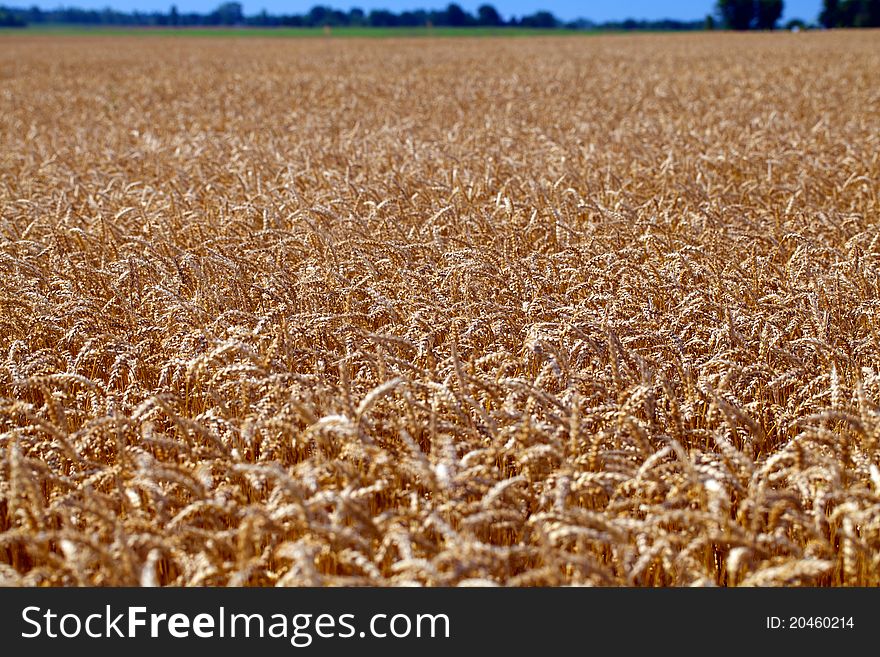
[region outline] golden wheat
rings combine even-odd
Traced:
[[[60,38],[4,37],[0,54],[0,581],[5,584],[56,585],[879,585],[880,560],[880,34],[852,33],[389,41]]]

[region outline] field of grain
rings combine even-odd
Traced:
[[[798,585],[879,585],[880,576],[880,32],[673,36],[451,40],[268,40],[6,36],[0,42],[0,583],[38,585]]]

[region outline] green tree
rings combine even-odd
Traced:
[[[860,0],[843,0],[839,4],[835,26],[840,27],[854,27],[856,24],[856,20],[861,8],[861,4]]]
[[[826,27],[880,27],[880,0],[825,0],[823,10],[820,16],[820,22]]]
[[[551,12],[545,11],[539,11],[529,16],[523,16],[520,22],[520,26],[541,29],[549,29],[557,27],[557,19]]]
[[[447,6],[446,13],[446,19],[451,27],[457,27],[466,26],[469,22],[469,16],[461,6],[453,3]]]
[[[838,0],[824,0],[822,11],[819,16],[819,21],[821,25],[829,29],[837,26],[839,19],[839,4]]]
[[[216,24],[224,25],[228,26],[241,24],[244,20],[242,3],[236,2],[225,2],[216,8],[211,16]]]
[[[503,24],[503,20],[493,5],[485,4],[479,7],[477,11],[477,20],[480,25],[485,26],[498,26]]]
[[[880,0],[861,0],[859,8],[855,20],[855,27],[880,27]]]
[[[757,29],[768,30],[774,30],[783,12],[783,0],[757,0],[755,7],[755,21]]]
[[[0,6],[0,27],[17,27],[15,28],[25,27],[25,22],[17,16],[12,13],[12,11]]]
[[[717,5],[717,10],[722,22],[727,28],[737,30],[747,30],[751,27],[755,14],[755,4],[754,0],[718,0]]]

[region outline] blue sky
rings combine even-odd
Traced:
[[[660,18],[691,19],[702,18],[714,8],[715,0],[494,0],[457,0],[460,5],[472,11],[485,1],[491,2],[506,17],[531,13],[540,9],[549,9],[562,19],[587,18],[597,21],[623,19],[628,17],[653,19]],[[265,7],[270,13],[303,13],[316,3],[344,9],[356,6],[366,9],[384,8],[396,11],[420,8],[442,8],[452,0],[240,0],[244,6],[246,14],[256,13]],[[43,8],[53,8],[61,5],[88,8],[102,8],[108,6],[119,10],[166,11],[174,1],[180,11],[210,11],[223,0],[35,0],[6,0],[5,4],[16,6],[28,6],[35,4]],[[784,19],[797,17],[815,21],[822,4],[821,0],[786,0]]]

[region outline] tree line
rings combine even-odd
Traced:
[[[598,23],[585,19],[563,21],[547,10],[505,20],[492,4],[482,4],[474,14],[453,3],[440,10],[422,10],[395,12],[379,9],[367,12],[357,8],[344,11],[321,5],[315,6],[305,14],[269,14],[264,10],[257,14],[245,16],[241,2],[225,2],[209,13],[180,12],[173,4],[168,12],[123,12],[110,9],[90,10],[71,7],[43,10],[35,6],[28,8],[0,7],[0,27],[23,27],[27,25],[63,24],[109,26],[180,27],[233,26],[269,27],[512,27],[549,29],[602,30],[624,31],[637,30],[672,31],[723,28],[738,30],[771,30],[776,28],[784,10],[784,0],[717,0],[714,14],[697,21],[631,19]],[[880,0],[825,0],[817,24],[826,27],[880,27]],[[786,27],[807,27],[802,21],[789,21]]]
[[[782,15],[784,7],[783,0],[717,0],[717,11],[726,27],[736,30],[747,30],[751,29],[770,30],[775,28]]]
[[[293,27],[422,27],[426,26],[449,27],[513,27],[553,29],[664,30],[694,30],[703,28],[703,21],[655,20],[628,20],[598,23],[585,19],[563,21],[549,11],[538,11],[532,14],[504,19],[493,5],[483,4],[472,14],[454,2],[442,10],[418,10],[396,13],[388,10],[378,9],[367,12],[358,8],[345,11],[318,4],[305,14],[268,14],[265,10],[253,15],[245,15],[240,2],[225,2],[209,13],[181,12],[173,4],[168,12],[123,12],[111,9],[91,10],[69,7],[47,10],[36,7],[24,8],[0,7],[0,26],[59,24],[123,26],[186,27],[212,26]]]
[[[880,27],[880,0],[824,0],[823,9],[819,17],[820,24],[827,28],[842,27]]]
[[[783,0],[718,0],[716,10],[724,25],[730,29],[741,30],[757,29],[761,30],[774,29],[782,15],[784,7]],[[822,11],[818,18],[818,24],[826,28],[845,27],[880,27],[880,0],[824,0]]]

